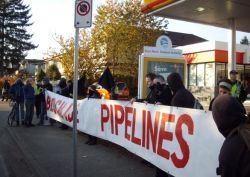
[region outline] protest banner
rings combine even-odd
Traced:
[[[177,177],[215,177],[218,164],[218,157],[219,151],[224,139],[222,135],[219,133],[213,120],[211,112],[206,112],[201,110],[189,109],[165,106],[155,105],[140,103],[135,103],[132,105],[126,101],[121,101],[97,99],[85,99],[78,101],[78,130],[97,137],[117,144],[125,148],[131,152],[143,158],[163,170]],[[72,116],[73,106],[72,108],[73,100],[48,91],[46,93],[47,115],[51,118],[72,127],[73,118]]]

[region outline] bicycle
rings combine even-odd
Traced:
[[[15,101],[11,101],[9,105],[11,106],[9,107],[13,107],[12,108],[8,116],[7,122],[10,127],[12,127],[14,122],[16,121],[15,118],[16,113],[16,109],[17,103]]]

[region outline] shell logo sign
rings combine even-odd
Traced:
[[[142,9],[141,9],[143,13],[148,13],[152,11],[160,8],[164,6],[166,6],[175,2],[179,0],[144,0],[142,7]]]

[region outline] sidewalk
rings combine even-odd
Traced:
[[[39,126],[27,128],[25,127],[5,127],[5,131],[7,131],[18,145],[22,152],[25,156],[25,160],[30,168],[36,171],[31,175],[46,177],[68,177],[72,176],[72,134],[71,129],[67,130],[62,130],[58,128],[58,124],[54,126]],[[83,143],[87,140],[87,136],[82,133],[78,133],[78,176],[81,177],[153,177],[155,172],[153,168],[148,167],[142,163],[142,159],[134,155],[123,148],[103,140],[98,140],[98,144],[94,146],[90,146]],[[6,114],[2,114],[2,110],[3,104],[0,104],[0,121],[2,125],[6,122]],[[36,117],[34,120],[37,121]]]

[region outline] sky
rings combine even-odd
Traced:
[[[60,47],[57,43],[55,39],[57,35],[61,35],[65,37],[65,38],[74,37],[74,4],[75,0],[24,0],[24,4],[30,5],[32,17],[31,16],[31,21],[34,24],[28,29],[33,35],[32,42],[39,47],[28,52],[27,59],[43,59],[49,48],[57,49]],[[187,33],[193,34],[211,41],[215,40],[220,41],[228,41],[229,30],[224,29],[210,26],[175,20],[169,19],[168,31],[171,31]],[[93,16],[95,16],[97,7],[103,4],[107,0],[93,0]],[[246,35],[250,40],[250,33],[237,32],[237,43],[239,43],[242,38]]]

